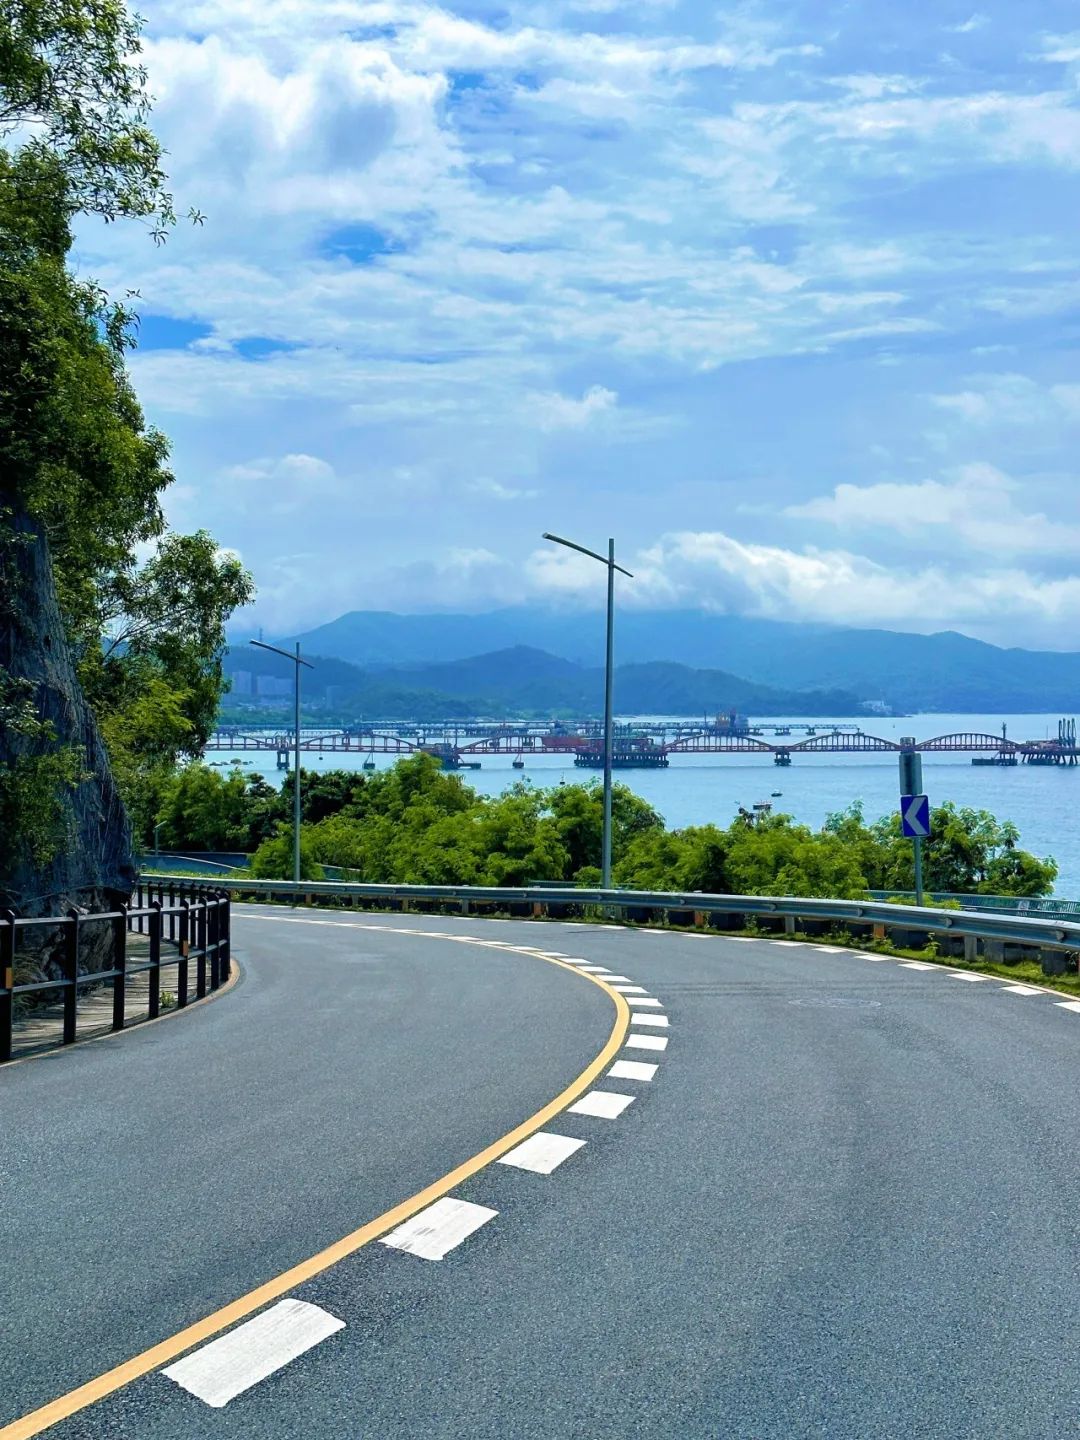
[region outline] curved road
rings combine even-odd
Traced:
[[[188,1015],[3,1071],[0,1188],[4,1219],[0,1437],[351,1437],[740,1437],[1057,1437],[1080,1432],[1080,1368],[1072,1351],[1080,1265],[1080,1164],[1077,1153],[1080,1016],[1045,992],[825,947],[583,926],[249,908],[235,913],[241,984]]]

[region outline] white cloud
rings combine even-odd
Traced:
[[[989,22],[988,17],[983,13],[975,12],[966,21],[944,27],[949,33],[960,34],[969,34],[985,27]]]
[[[1080,31],[1065,35],[1048,36],[1044,38],[1044,44],[1038,58],[1048,62],[1072,65],[1080,63]]]
[[[490,478],[479,478],[469,482],[468,487],[471,492],[483,498],[504,502],[535,499],[540,494],[538,490],[508,485]]]
[[[973,426],[1057,427],[1080,417],[1080,407],[1077,403],[1080,387],[1068,384],[1043,385],[1019,372],[968,376],[966,388],[957,392],[934,394],[930,398],[935,407]]]
[[[919,541],[936,530],[938,541],[955,550],[962,546],[965,552],[1040,555],[1074,555],[1080,548],[1080,526],[1039,512],[1027,513],[1014,500],[1023,486],[990,464],[978,462],[960,466],[946,482],[930,479],[915,483],[886,482],[867,486],[840,483],[830,495],[784,508],[786,518],[817,521],[848,530],[878,530]]]
[[[848,550],[791,549],[743,542],[721,532],[682,532],[666,535],[627,563],[636,578],[622,593],[621,604],[644,606],[703,606],[724,612],[769,618],[923,630],[954,627],[985,634],[990,615],[998,631],[1052,643],[1080,601],[1080,575],[1046,579],[1011,566],[977,569],[953,563],[889,566]],[[537,551],[530,559],[529,574],[534,584],[547,594],[589,593],[585,570]]]
[[[515,0],[462,7],[419,0],[151,0],[147,60],[178,201],[208,213],[204,229],[180,226],[163,252],[119,228],[80,227],[79,264],[118,293],[137,285],[148,321],[171,319],[176,342],[149,323],[131,369],[148,411],[176,440],[175,513],[241,547],[279,617],[291,603],[314,620],[363,600],[403,606],[492,603],[597,582],[550,558],[529,578],[520,506],[543,499],[546,514],[605,535],[603,476],[618,443],[620,527],[628,549],[655,532],[662,483],[708,537],[734,514],[752,535],[769,509],[828,501],[870,549],[843,562],[868,583],[890,536],[859,508],[898,498],[857,473],[874,446],[909,501],[942,516],[907,541],[943,546],[949,536],[1001,558],[1007,526],[1051,514],[1072,525],[1075,505],[1053,506],[1047,486],[1080,408],[1080,386],[1047,382],[1034,352],[1078,297],[1067,214],[1080,163],[1080,91],[1042,62],[1070,64],[1079,37],[1041,35],[1018,11],[1004,58],[979,69],[939,62],[942,15],[911,13],[909,46],[886,49],[858,6],[836,6],[827,25],[809,8],[768,1],[714,11],[653,0]],[[977,540],[956,515],[960,464],[974,453],[1038,485],[1038,501],[1000,487]],[[687,595],[681,575],[729,573],[698,544],[667,539],[658,561],[642,552],[637,596]],[[972,350],[997,354],[1012,344],[1041,377],[964,375]],[[322,495],[335,522],[298,541],[305,495]],[[759,606],[753,542],[727,568]],[[792,551],[791,574],[815,575],[820,555]],[[953,9],[956,33],[970,34],[982,17]],[[979,54],[1006,43],[997,24],[978,40]],[[1007,199],[1019,184],[1037,200],[1030,212]],[[790,604],[804,603],[810,581],[790,581]],[[874,371],[895,361],[887,400]]]
[[[261,458],[229,466],[222,471],[217,493],[224,508],[232,508],[246,515],[257,509],[264,516],[281,517],[310,513],[311,506],[327,500],[337,500],[348,488],[329,463],[309,454],[297,453],[271,458]]]
[[[557,393],[543,393],[529,397],[528,406],[542,430],[580,429],[614,413],[618,404],[618,393],[596,384],[587,389],[580,400]]]

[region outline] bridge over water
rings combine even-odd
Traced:
[[[897,741],[872,735],[850,725],[823,730],[812,726],[771,726],[772,738],[720,724],[693,726],[680,721],[618,726],[614,741],[614,764],[619,768],[664,768],[672,755],[771,755],[776,765],[789,766],[796,757],[839,754],[890,755],[908,750],[924,754],[972,754],[975,765],[1076,765],[1080,760],[1074,721],[1061,721],[1056,740],[1013,740],[1002,734],[972,731],[954,732],[920,740],[913,737]],[[375,755],[433,754],[451,769],[476,763],[486,756],[573,755],[576,766],[599,768],[603,762],[603,739],[596,726],[483,725],[454,722],[440,725],[351,727],[342,729],[301,729],[299,746],[301,753],[366,755],[373,764]],[[255,727],[220,729],[211,736],[205,750],[239,756],[251,752],[275,752],[278,768],[287,769],[295,741],[293,733]],[[803,739],[788,738],[794,731],[807,730]]]

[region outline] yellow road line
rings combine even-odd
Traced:
[[[563,1092],[508,1133],[431,1184],[338,1241],[193,1324],[108,1371],[0,1429],[0,1440],[27,1440],[162,1366],[343,1260],[415,1214],[493,1162],[541,1128],[580,1096],[616,1055],[629,1028],[630,1014],[626,1000],[602,981],[554,958],[536,956],[598,986],[615,1003],[616,1021],[603,1049]],[[244,918],[274,920],[274,916],[248,915]],[[415,934],[409,927],[399,927],[394,933]],[[294,924],[301,917],[288,917]]]

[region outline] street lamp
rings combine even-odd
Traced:
[[[613,684],[614,575],[616,570],[631,579],[632,573],[615,563],[615,541],[609,537],[606,557],[564,538],[544,531],[543,538],[590,557],[605,565],[608,572],[607,591],[606,654],[605,689],[603,809],[602,862],[602,887],[611,889],[612,839]]]
[[[300,784],[300,714],[301,694],[300,667],[314,668],[310,663],[300,658],[300,643],[295,642],[295,654],[254,639],[248,643],[279,655],[294,662],[295,666],[294,756],[294,824],[293,847],[293,881],[298,885],[301,878],[300,862],[301,789]]]

